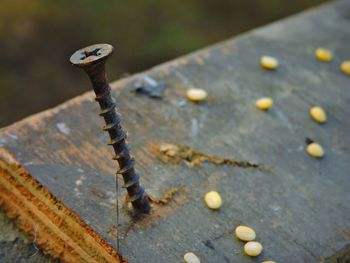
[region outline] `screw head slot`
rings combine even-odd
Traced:
[[[81,58],[81,60],[83,60],[87,58],[87,57],[94,56],[99,56],[102,54],[98,51],[102,50],[99,48],[97,48],[92,51],[85,50],[82,55],[84,55]]]
[[[88,46],[79,50],[78,50],[70,57],[70,61],[74,66],[83,67],[92,65],[105,60],[113,53],[113,46],[112,46],[108,44],[97,44],[89,46]]]

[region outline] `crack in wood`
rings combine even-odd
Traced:
[[[166,164],[178,165],[182,160],[189,168],[197,167],[201,166],[203,162],[208,162],[212,163],[216,165],[220,165],[233,166],[243,168],[251,168],[269,172],[271,170],[261,164],[259,164],[247,161],[237,160],[211,155],[195,150],[185,145],[166,143],[167,144],[162,144],[155,147],[156,157],[161,161]]]
[[[152,204],[157,205],[166,205],[170,202],[174,200],[176,194],[178,194],[180,189],[176,187],[173,187],[171,188],[163,194],[163,196],[159,199],[158,200],[149,195],[148,196],[148,197]]]

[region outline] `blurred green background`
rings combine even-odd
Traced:
[[[95,43],[108,42],[116,47],[115,55],[109,60],[108,75],[110,80],[115,80],[125,73],[130,74],[147,69],[152,66],[256,27],[281,18],[325,1],[323,0],[296,0],[292,1],[272,0],[215,0],[162,1],[158,0],[139,1],[105,0],[0,0],[0,127],[16,121],[28,115],[56,105],[89,89],[88,81],[84,73],[69,66],[68,59],[72,52],[79,48]]]

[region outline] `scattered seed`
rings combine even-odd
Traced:
[[[201,89],[197,89],[193,88],[194,89],[189,89],[186,94],[188,99],[195,102],[205,101],[207,98],[207,92],[205,90]]]
[[[273,70],[277,68],[279,64],[277,59],[273,57],[269,56],[262,56],[260,60],[261,66],[266,69]]]
[[[317,58],[321,61],[328,62],[332,60],[333,58],[333,57],[332,53],[328,50],[324,48],[318,48],[317,50],[316,48],[315,54],[316,58]]]
[[[245,253],[249,256],[257,256],[262,253],[263,247],[259,242],[253,241],[249,241],[251,242],[247,242],[244,246],[244,249]]]
[[[317,143],[313,142],[314,143],[310,143],[307,147],[307,152],[310,156],[318,158],[322,158],[324,155],[324,151],[321,145]]]
[[[208,207],[209,208],[215,210],[220,208],[222,204],[222,199],[218,192],[214,191],[211,191],[207,193],[204,198],[205,202]]]
[[[310,109],[310,114],[313,119],[317,122],[321,123],[325,123],[327,119],[327,116],[323,108],[316,106],[315,106]]]
[[[184,259],[186,263],[200,263],[200,259],[193,253],[191,252],[189,252],[184,255]]]
[[[236,226],[235,233],[237,238],[244,241],[251,241],[255,239],[256,238],[256,234],[254,230],[252,228],[245,226],[238,226],[237,228]]]
[[[271,107],[273,103],[273,102],[272,98],[266,97],[265,97],[258,99],[256,102],[256,107],[262,110],[269,110]]]
[[[342,64],[340,66],[341,71],[346,74],[349,75],[350,75],[350,60],[342,62]]]

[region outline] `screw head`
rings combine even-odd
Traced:
[[[70,62],[75,66],[80,67],[84,67],[92,65],[105,60],[113,53],[113,46],[109,44],[95,44],[78,50],[70,57]]]

